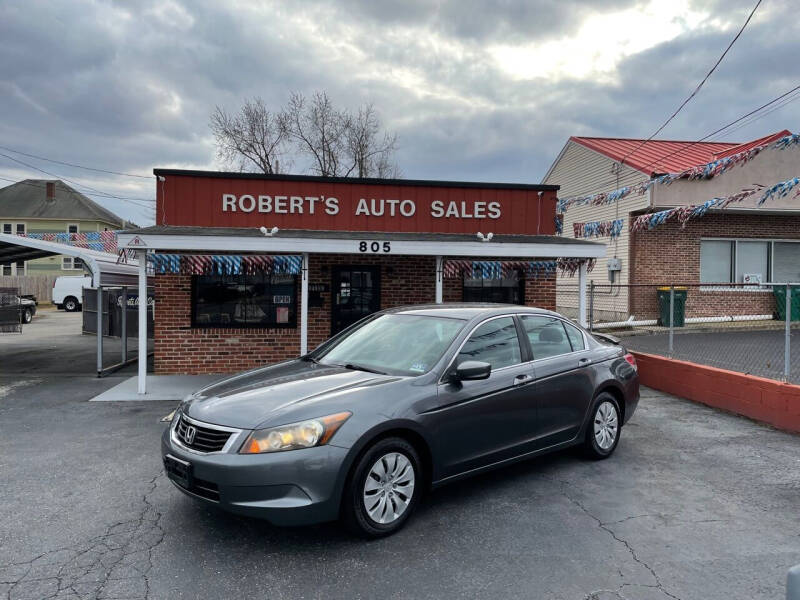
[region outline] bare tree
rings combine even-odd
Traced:
[[[344,176],[369,177],[376,177],[380,178],[393,177],[397,175],[397,167],[393,162],[393,154],[396,149],[397,139],[396,134],[385,132],[381,135],[381,124],[373,105],[369,103],[359,107],[358,112],[348,116],[345,131],[346,135],[345,154],[350,164]]]
[[[311,160],[313,173],[323,176],[340,176],[344,157],[349,117],[346,113],[336,110],[325,92],[315,92],[309,102],[301,93],[295,92],[291,94],[287,107],[283,113],[284,126],[296,144],[299,152]]]
[[[260,97],[246,101],[238,113],[232,114],[217,106],[210,119],[210,127],[216,139],[218,156],[228,164],[237,164],[241,171],[253,166],[266,174],[279,173],[279,157],[283,156],[288,136],[282,116],[270,111]]]
[[[387,178],[401,176],[394,159],[397,143],[397,134],[385,132],[373,104],[362,105],[355,113],[335,108],[326,92],[316,92],[309,98],[294,91],[283,109],[270,112],[261,98],[246,101],[238,113],[230,114],[219,107],[211,115],[210,126],[216,140],[218,156],[227,163],[237,163],[242,170],[255,168],[266,173],[278,173],[278,159],[293,150],[293,156],[304,157],[310,164],[310,171],[320,176],[365,177]]]

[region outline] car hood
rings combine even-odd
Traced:
[[[187,398],[182,409],[190,417],[204,422],[238,428],[253,429],[288,408],[319,402],[360,388],[386,385],[403,379],[395,376],[370,373],[341,367],[318,364],[307,360],[298,359],[250,371],[222,380],[204,388]],[[346,404],[338,410],[347,410]]]

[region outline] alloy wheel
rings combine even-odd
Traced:
[[[414,468],[410,460],[404,455],[398,452],[391,452],[380,457],[372,466],[366,478],[363,491],[363,503],[367,513],[372,520],[381,524],[391,524],[402,516],[406,511],[413,496],[415,481],[415,475]]]
[[[595,440],[597,444],[602,450],[606,451],[613,447],[616,440],[619,427],[618,416],[616,408],[611,402],[605,401],[599,405],[595,414],[594,423],[594,430]]]

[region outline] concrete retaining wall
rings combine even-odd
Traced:
[[[800,386],[783,383],[778,381],[644,353],[634,353],[638,364],[641,383],[649,387],[764,422],[783,430],[800,433]]]

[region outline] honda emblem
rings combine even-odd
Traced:
[[[193,444],[195,438],[196,432],[196,428],[193,426],[187,426],[187,427],[184,433],[184,441],[189,445]]]

